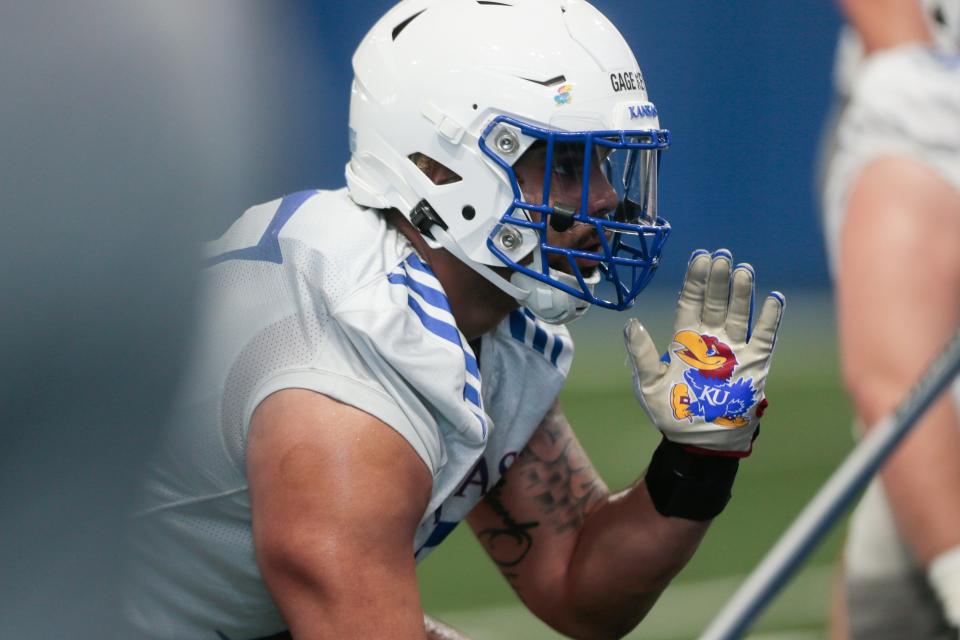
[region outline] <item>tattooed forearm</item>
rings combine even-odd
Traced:
[[[588,514],[607,494],[607,488],[598,476],[575,438],[569,425],[558,407],[553,407],[516,462],[516,476],[524,483],[523,490],[530,493],[543,516],[544,525],[549,526],[557,533],[579,530]]]
[[[539,522],[534,521],[521,523],[517,522],[502,503],[500,498],[502,487],[502,483],[493,488],[486,497],[486,502],[501,520],[503,526],[484,529],[478,533],[479,540],[485,545],[494,561],[502,568],[512,567],[520,563],[529,551],[533,543],[529,530],[539,526]]]
[[[516,567],[528,554],[534,543],[533,529],[541,526],[548,527],[556,534],[579,530],[587,515],[607,494],[607,488],[597,475],[575,437],[560,408],[555,406],[547,415],[507,475],[486,495],[485,502],[497,517],[497,526],[478,530],[477,535],[502,570]],[[537,514],[531,514],[527,508],[522,522],[505,506],[503,498],[506,494],[527,496]]]
[[[608,500],[607,487],[597,475],[558,405],[554,405],[544,418],[514,463],[471,515],[471,525],[486,550],[522,600],[534,610],[551,609],[567,594],[564,580],[572,559],[579,548],[581,536],[591,528],[585,525],[589,516]]]

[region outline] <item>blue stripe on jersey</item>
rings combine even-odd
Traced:
[[[554,345],[553,346],[550,357],[551,364],[555,367],[558,367],[557,362],[563,348],[563,343],[559,337],[555,337]]]
[[[526,319],[519,309],[511,312],[509,318],[510,330],[513,338],[521,342],[525,342],[526,334]]]
[[[545,350],[547,338],[547,334],[538,323],[535,326],[535,331],[533,341],[533,348],[541,354],[545,354]]]
[[[438,522],[428,538],[420,548],[416,551],[415,555],[420,552],[423,548],[430,547],[436,547],[458,526],[459,522],[448,522],[442,520]]]
[[[487,434],[487,424],[485,419],[481,413],[474,412],[475,417],[477,418],[481,425],[482,433],[485,438]]]
[[[406,263],[418,270],[428,274],[434,277],[436,277],[431,268],[425,263],[422,260],[416,253],[412,253],[406,260]]]
[[[480,378],[480,374],[478,362],[474,356],[466,351],[464,351],[465,358],[466,370],[472,375],[479,380]]]
[[[413,311],[417,314],[425,328],[432,333],[450,342],[458,347],[462,347],[457,327],[432,317],[423,308],[413,297],[408,297],[408,304]]]
[[[518,341],[530,346],[539,353],[547,357],[547,343],[552,332],[526,308],[521,308],[511,312],[509,316],[509,328],[511,336]],[[559,358],[565,346],[563,338],[557,334],[552,334],[554,339],[548,358],[553,367],[557,367]],[[533,339],[527,339],[528,326],[533,326]]]
[[[203,266],[208,267],[230,260],[240,260],[263,261],[281,264],[283,260],[278,238],[280,231],[302,204],[319,192],[316,190],[298,192],[284,196],[273,218],[268,225],[257,244],[252,246],[225,252],[204,261]]]
[[[482,406],[481,405],[481,401],[479,391],[470,384],[465,384],[464,391],[464,397],[473,404],[478,407]]]
[[[447,298],[443,292],[423,284],[405,274],[393,273],[388,275],[388,279],[391,283],[398,284],[405,284],[408,288],[417,293],[429,304],[434,307],[443,310],[447,312],[451,312]]]
[[[431,287],[410,277],[406,267],[415,269],[434,278],[436,277],[429,265],[425,263],[414,253],[407,258],[403,267],[387,275],[388,281],[393,284],[404,285],[411,291],[417,293],[428,305],[452,314],[446,295],[442,290]],[[435,335],[459,347],[464,357],[465,370],[480,382],[481,377],[478,362],[461,340],[459,331],[455,325],[429,315],[420,303],[412,296],[408,294],[408,305],[416,314],[425,328]],[[465,381],[463,393],[463,400],[479,409],[479,413],[470,409],[480,424],[482,432],[485,438],[488,430],[485,418],[482,414],[483,408],[481,395],[478,389]]]

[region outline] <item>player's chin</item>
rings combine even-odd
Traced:
[[[600,262],[599,260],[588,259],[584,258],[580,258],[575,261],[581,273],[585,277],[589,277],[593,275],[595,271],[599,268]]]

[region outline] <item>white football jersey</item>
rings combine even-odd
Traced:
[[[285,388],[309,389],[347,403],[381,419],[406,439],[433,474],[432,495],[411,549],[419,562],[444,539],[510,466],[558,395],[572,361],[573,346],[566,328],[544,324],[524,310],[516,310],[480,341],[481,354],[475,354],[455,323],[442,286],[408,241],[375,211],[354,205],[345,190],[301,192],[248,210],[221,238],[209,245],[202,283],[202,313],[192,359],[163,445],[149,469],[145,503],[137,515],[126,611],[136,628],[150,638],[243,640],[277,633],[286,627],[260,576],[254,557],[245,458],[247,429],[254,409],[270,394]]]

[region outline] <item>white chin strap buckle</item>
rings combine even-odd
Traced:
[[[529,309],[535,316],[550,324],[564,324],[572,321],[584,315],[591,305],[586,301],[571,295],[555,287],[519,272],[515,272],[511,277],[511,283],[519,288],[529,291],[529,296],[523,301],[523,305]],[[574,276],[550,268],[549,273],[550,277],[575,288],[579,287],[579,283]],[[597,269],[591,276],[584,279],[591,294],[595,285],[600,281],[600,273]]]

